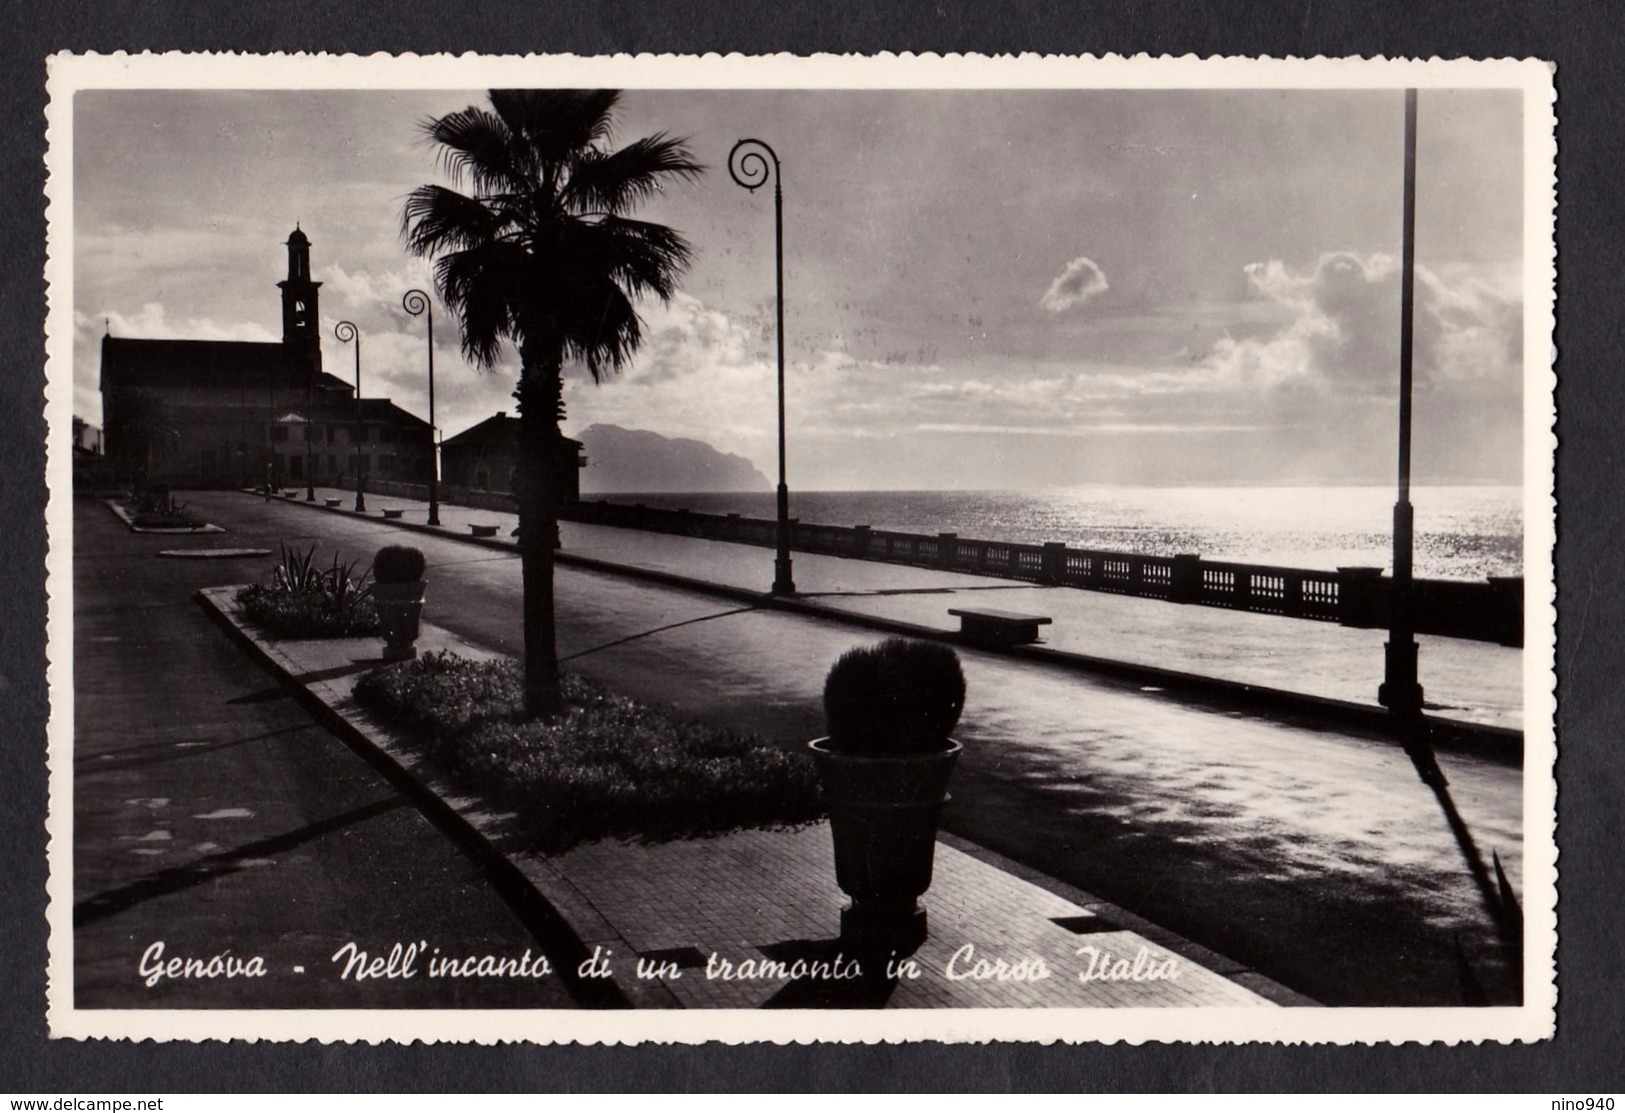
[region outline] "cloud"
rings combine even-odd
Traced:
[[[110,311],[103,314],[75,312],[76,332],[83,336],[87,333],[94,333],[99,344],[99,334],[106,330],[116,337],[131,338],[254,341],[277,341],[281,338],[259,323],[243,322],[221,325],[209,318],[190,318],[171,320],[164,305],[157,302],[146,302],[138,312],[132,314]]]
[[[1400,318],[1400,266],[1390,255],[1339,252],[1322,255],[1312,270],[1301,274],[1277,259],[1244,267],[1251,292],[1290,314],[1287,323],[1261,335],[1220,338],[1198,363],[1221,381],[1239,388],[1302,390],[1366,395],[1391,393],[1397,380]],[[1517,282],[1481,269],[1461,267],[1434,269],[1417,267],[1414,367],[1420,390],[1470,384],[1479,389],[1516,390],[1521,383],[1521,299]]]
[[[402,297],[410,289],[432,290],[430,270],[427,265],[410,266],[381,272],[366,266],[351,272],[337,263],[322,268],[323,291],[330,299],[334,296],[351,306],[361,309],[383,309],[395,313],[404,319],[406,315],[401,308]],[[443,312],[442,305],[436,300],[435,312]]]
[[[581,368],[571,368],[566,394],[569,427],[576,430],[598,422],[705,440],[719,450],[744,455],[759,467],[772,458],[776,417],[775,369],[771,360],[771,339],[690,294],[679,293],[668,303],[651,302],[641,305],[643,344],[623,371],[595,385]],[[791,386],[792,395],[802,387],[799,381]]]
[[[1437,273],[1424,267],[1417,270],[1421,309],[1416,325],[1419,342],[1428,348],[1431,359],[1430,369],[1441,382],[1462,383],[1520,379],[1523,339],[1523,306],[1517,273]]]
[[[1080,307],[1106,291],[1109,287],[1105,274],[1099,266],[1087,257],[1081,256],[1070,262],[1060,276],[1055,279],[1040,300],[1040,306],[1050,312],[1058,314]]]

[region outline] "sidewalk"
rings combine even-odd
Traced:
[[[985,850],[937,843],[935,880],[926,901],[932,934],[914,958],[920,974],[883,984],[784,978],[762,964],[836,961],[841,894],[834,883],[831,838],[825,822],[792,830],[750,830],[714,838],[647,844],[617,839],[588,844],[549,858],[526,852],[506,832],[506,817],[447,783],[353,702],[354,679],[379,662],[377,638],[271,642],[234,618],[233,588],[211,588],[200,594],[266,661],[413,783],[435,811],[453,818],[527,879],[563,920],[584,954],[606,958],[616,989],[633,1006],[702,1008],[821,1007],[901,1008],[1255,1006],[1314,1004],[1251,970],[1147,923],[1122,909],[1047,878],[1026,879]],[[426,623],[418,647],[489,658],[491,651]],[[1041,980],[994,976],[995,960],[1049,971]],[[1121,977],[1080,978],[1093,962]]]
[[[796,608],[944,633],[959,629],[949,607],[978,606],[1051,616],[1040,646],[1018,653],[1117,663],[1347,704],[1381,714],[1375,695],[1382,678],[1386,631],[1060,587],[813,554],[792,553]],[[561,561],[584,560],[715,585],[735,593],[764,594],[772,579],[773,551],[761,547],[563,521]],[[1421,675],[1431,716],[1512,733],[1522,731],[1522,654],[1519,649],[1460,639],[1420,636]],[[367,516],[378,519],[385,508],[402,510],[405,528],[468,538],[472,524],[496,526],[496,543],[510,544],[518,515],[442,504],[440,530],[426,525],[426,503],[368,494]],[[318,488],[315,508],[325,509],[322,498],[340,498],[339,513],[353,514],[354,493]]]

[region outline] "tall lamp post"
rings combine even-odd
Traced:
[[[356,495],[354,507],[356,512],[365,512],[364,489],[362,438],[364,429],[362,419],[361,396],[361,343],[359,329],[351,322],[344,320],[336,325],[335,334],[340,341],[346,343],[354,342],[356,387],[355,410]]]
[[[1393,514],[1393,577],[1389,611],[1390,634],[1385,649],[1385,679],[1379,690],[1379,702],[1387,707],[1402,731],[1414,726],[1421,717],[1424,692],[1418,681],[1418,649],[1411,606],[1413,567],[1413,509],[1410,499],[1411,475],[1412,369],[1413,340],[1416,126],[1417,90],[1409,88],[1405,95],[1404,164],[1400,341],[1400,381],[1397,496]]]
[[[741,139],[730,151],[728,162],[730,174],[734,181],[753,193],[767,181],[770,171],[774,186],[777,316],[778,447],[779,477],[777,492],[777,535],[773,594],[794,594],[790,548],[789,502],[786,475],[783,246],[781,168],[775,152],[769,145],[759,139]]]
[[[441,525],[438,514],[438,446],[435,433],[434,345],[432,303],[428,294],[418,289],[411,289],[403,297],[403,307],[410,316],[426,315],[427,328],[427,346],[429,405],[429,421],[431,428],[431,469],[428,484],[429,505],[427,522],[431,525]]]

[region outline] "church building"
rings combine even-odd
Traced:
[[[429,424],[385,399],[357,398],[356,386],[323,371],[318,308],[319,282],[312,280],[309,238],[296,227],[287,240],[288,276],[280,282],[283,332],[281,343],[121,338],[105,335],[102,341],[100,383],[106,456],[121,475],[180,488],[236,487],[262,484],[354,486],[354,477],[427,483],[434,468],[434,443]]]

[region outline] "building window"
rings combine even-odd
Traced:
[[[272,426],[271,435],[272,442],[280,443],[285,442],[289,439],[288,428],[285,426]]]

